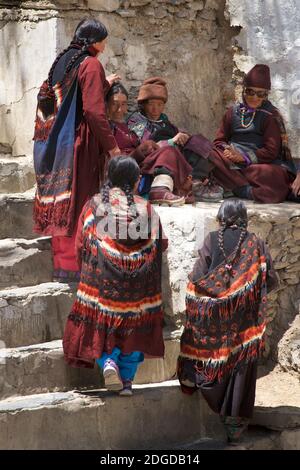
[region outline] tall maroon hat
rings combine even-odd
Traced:
[[[270,68],[267,65],[263,64],[256,64],[248,73],[245,77],[244,80],[244,85],[247,87],[255,87],[270,90],[271,88]]]

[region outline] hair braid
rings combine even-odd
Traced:
[[[52,90],[52,82],[54,70],[57,64],[60,59],[68,50],[72,48],[72,44],[71,44],[66,48],[57,56],[52,65],[49,71],[47,80],[48,88],[51,92]]]
[[[67,66],[65,71],[65,75],[71,70],[73,66],[76,62],[82,55],[86,53],[90,45],[90,41],[86,38],[83,39],[79,41],[79,45],[82,45],[81,50],[76,54],[72,57]]]
[[[134,218],[137,218],[138,217],[138,213],[136,205],[134,200],[134,196],[133,191],[130,185],[128,184],[124,184],[121,188],[124,192],[127,198],[128,207],[131,214]]]
[[[80,45],[82,46],[78,53],[74,54],[74,55],[70,60],[68,63],[64,73],[64,76],[71,70],[73,66],[80,57],[85,53],[86,53],[90,45],[90,41],[86,38],[84,38],[79,41],[75,43],[75,42],[72,41],[69,46],[62,51],[56,58],[51,67],[49,72],[47,81],[49,90],[52,91],[52,83],[54,70],[58,62],[62,56],[76,45]]]
[[[222,221],[221,226],[218,233],[218,241],[219,247],[224,257],[225,263],[226,261],[225,268],[226,271],[224,277],[226,282],[229,282],[232,271],[233,264],[235,263],[240,253],[240,250],[247,233],[247,222],[238,219],[234,222],[227,221]],[[237,226],[241,231],[239,239],[237,245],[235,249],[231,255],[226,255],[224,244],[224,233],[226,228],[234,226],[233,225]]]
[[[110,190],[112,186],[111,182],[109,181],[103,185],[101,192],[102,198],[102,203],[103,201],[105,211],[104,214],[106,217],[111,212],[110,201],[109,194],[110,196]]]
[[[246,236],[247,230],[247,225],[244,223],[237,226],[241,229],[241,231],[238,243],[233,253],[231,263],[233,264],[239,256],[241,247],[244,240]]]
[[[224,220],[221,224],[220,228],[218,232],[218,241],[219,247],[223,255],[225,260],[226,260],[227,257],[224,246],[224,233],[226,229],[226,223]]]

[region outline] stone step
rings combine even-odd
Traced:
[[[93,369],[72,368],[66,364],[64,360],[61,340],[57,340],[51,342],[24,347],[16,348],[6,348],[0,349],[0,399],[11,396],[26,395],[36,393],[41,393],[57,391],[65,391],[75,389],[82,389],[88,387],[100,387],[103,383],[102,377],[98,365]],[[173,378],[176,372],[176,361],[179,350],[179,339],[165,339],[165,359],[146,359],[138,370],[135,381],[137,383],[146,383],[159,382]]]
[[[195,394],[191,397],[182,394],[177,382],[172,381],[158,384],[135,386],[133,397],[120,397],[113,393],[102,390],[83,395],[72,392],[41,394],[7,399],[0,402],[0,449],[48,449],[69,450],[73,449],[82,450],[93,449],[97,450],[130,449],[162,449],[194,441],[205,436],[204,417],[202,411],[202,400],[200,394]]]
[[[70,312],[74,297],[76,284],[66,284],[51,282],[28,287],[24,287],[0,291],[0,340],[4,343],[6,348],[11,348],[42,343],[62,338],[66,319]]]
[[[32,157],[0,157],[0,193],[18,193],[26,191],[34,186],[36,181],[33,166],[33,162]]]
[[[41,394],[10,398],[0,401],[0,449],[11,449],[38,450],[46,449],[69,450],[119,450],[123,449],[174,450],[300,450],[297,430],[289,431],[290,442],[284,436],[285,431],[272,431],[262,428],[250,426],[241,444],[235,447],[226,445],[224,430],[220,436],[218,415],[214,414],[216,429],[207,430],[207,407],[200,393],[189,396],[182,394],[177,381],[167,381],[162,383],[134,385],[132,397],[120,397],[114,393],[101,389],[77,393],[73,391]]]
[[[27,239],[36,238],[37,235],[33,233],[32,227],[33,227],[32,217],[33,207],[34,191],[31,190],[21,194],[0,194],[0,239],[7,238],[25,238]]]
[[[300,378],[298,374],[291,374],[284,371],[278,365],[270,372],[266,371],[262,374],[263,368],[260,372],[261,376],[257,381],[255,408],[255,412],[253,418],[252,423],[256,425],[263,426],[269,429],[277,431],[284,431],[282,437],[286,448],[288,445],[288,436],[293,434],[293,439],[297,436],[299,448],[300,450]]]
[[[249,429],[245,432],[240,444],[235,446],[229,445],[226,442],[225,435],[222,439],[209,437],[200,439],[194,442],[175,448],[174,450],[227,450],[276,450],[280,449],[281,444],[280,440],[281,434],[275,431],[271,431],[263,428],[249,426]]]
[[[0,240],[0,267],[1,271],[0,278],[0,289],[17,286],[19,287],[33,285],[51,281],[53,268],[52,264],[50,237],[45,237],[31,240],[21,239],[6,239]]]

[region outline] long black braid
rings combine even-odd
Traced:
[[[74,36],[69,46],[65,49],[57,56],[50,69],[48,76],[47,82],[49,91],[53,94],[53,74],[55,68],[62,56],[66,53],[71,49],[75,47],[77,48],[80,47],[79,51],[71,58],[66,67],[63,78],[71,70],[75,63],[79,60],[81,56],[86,54],[90,46],[95,43],[103,41],[107,37],[108,33],[106,28],[101,22],[94,19],[85,19],[80,22],[76,28]]]
[[[58,62],[62,56],[72,48],[71,44],[66,48],[57,56],[52,65],[49,71],[48,76],[47,82],[48,84],[48,89],[53,92],[52,87],[52,82],[54,70]]]
[[[220,207],[217,218],[220,224],[218,235],[218,244],[226,262],[225,267],[225,272],[224,276],[226,281],[229,281],[232,271],[233,266],[239,257],[242,244],[247,234],[247,225],[248,223],[246,207],[242,201],[236,199],[225,201]],[[240,229],[240,236],[237,244],[234,250],[230,255],[225,252],[224,241],[224,233],[228,227],[235,227]]]

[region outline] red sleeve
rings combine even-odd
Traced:
[[[233,107],[232,107],[227,110],[227,111],[223,117],[221,124],[216,134],[216,137],[213,144],[217,146],[230,141],[231,136],[231,129],[232,117]]]
[[[268,163],[277,158],[279,154],[281,147],[281,140],[280,129],[278,124],[276,120],[273,116],[268,116],[264,123],[263,138],[263,147],[257,150],[255,153],[257,157],[258,163]]]
[[[105,74],[102,66],[96,57],[89,57],[82,62],[79,68],[78,78],[82,94],[83,108],[83,117],[88,124],[94,137],[98,140],[99,145],[103,152],[107,152],[115,148],[117,144],[113,135],[108,121],[106,116],[105,101],[105,93],[107,90],[107,82],[105,78]]]

